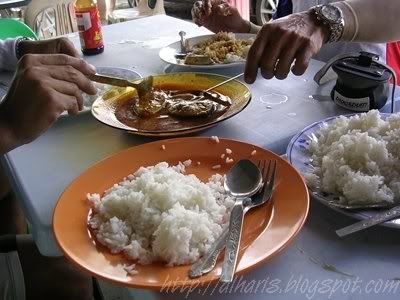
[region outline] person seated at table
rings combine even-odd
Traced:
[[[199,0],[194,3],[192,11],[192,17],[196,24],[203,26],[214,32],[225,31],[229,31],[239,33],[258,33],[262,27],[245,20],[239,13],[236,8],[230,5],[224,0]],[[335,56],[342,53],[357,53],[361,51],[371,52],[379,55],[381,61],[386,63],[386,45],[382,43],[360,43],[343,42],[332,44],[324,44],[318,52],[312,58],[326,62]],[[315,5],[315,0],[286,0],[279,1],[276,14],[272,17],[276,19],[284,17],[291,14],[306,11]],[[320,0],[318,4],[328,4],[336,0]],[[288,8],[292,9],[289,12]]]
[[[384,57],[385,45],[368,45],[364,43],[377,43],[389,41],[399,38],[398,21],[393,13],[387,16],[388,6],[395,11],[400,10],[395,0],[391,0],[383,6],[378,2],[371,0],[351,0],[343,2],[335,2],[333,6],[339,8],[345,22],[338,40],[330,40],[331,32],[329,26],[317,19],[313,8],[305,12],[295,13],[283,18],[278,19],[259,27],[242,19],[235,9],[230,8],[225,1],[217,0],[205,0],[196,2],[192,11],[195,23],[206,27],[212,31],[226,31],[258,33],[257,37],[250,50],[246,65],[245,78],[246,82],[250,83],[254,82],[258,70],[260,67],[262,76],[268,79],[275,77],[279,79],[286,78],[290,70],[297,75],[303,74],[307,67],[309,60],[313,57],[323,60],[328,60],[339,53],[329,50],[326,55],[317,55],[325,52],[321,47],[329,41],[336,43],[325,47],[327,49],[337,47],[337,42],[362,42],[358,48],[341,50],[339,51],[351,52],[365,50],[379,54]],[[370,11],[374,11],[375,16],[373,24],[368,16]]]
[[[95,73],[95,68],[78,57],[78,53],[71,42],[63,37],[58,39],[37,42],[21,39],[8,39],[0,42],[0,70],[15,70],[15,75],[11,85],[0,106],[0,156],[37,138],[51,126],[62,112],[66,111],[70,114],[76,114],[83,107],[82,93],[95,94],[96,90],[91,82],[85,75]],[[3,300],[14,299],[92,299],[92,283],[90,278],[74,268],[64,257],[58,258],[51,258],[41,256],[30,235],[2,235],[0,239],[0,293]],[[0,211],[1,216],[7,212]]]

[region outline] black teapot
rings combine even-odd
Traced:
[[[318,72],[314,79],[318,82],[330,66],[337,75],[337,81],[331,92],[331,98],[336,104],[349,110],[360,112],[364,112],[373,109],[381,109],[386,103],[390,93],[389,84],[389,79],[396,76],[391,68],[379,62],[379,56],[375,54],[367,52],[360,52],[359,55],[343,55],[339,56],[327,63],[325,67]],[[393,111],[393,102],[392,104],[392,113]]]

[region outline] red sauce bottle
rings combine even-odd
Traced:
[[[75,13],[80,37],[81,49],[84,55],[93,55],[101,53],[104,51],[104,46],[99,13],[96,0],[77,0],[75,4]]]

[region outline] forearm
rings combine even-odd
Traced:
[[[3,121],[4,120],[0,120],[0,155],[6,154],[6,153],[10,151],[16,147],[14,140],[10,131]]]
[[[335,3],[342,11],[344,15],[345,25],[345,29],[341,40],[344,41],[371,42],[386,42],[398,40],[400,39],[400,5],[399,0],[387,0],[383,1],[371,0],[348,0],[347,3],[339,2]]]

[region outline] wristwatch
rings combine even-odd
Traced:
[[[15,43],[15,52],[16,58],[19,60],[20,59],[22,55],[21,50],[21,42],[23,41],[27,41],[34,40],[28,37],[21,37],[17,39]]]
[[[329,37],[327,43],[331,43],[340,40],[344,30],[344,25],[345,25],[342,10],[335,5],[327,4],[325,5],[318,5],[311,8],[312,13],[315,15],[317,20],[321,22],[325,25],[329,27],[329,33],[330,31]]]

